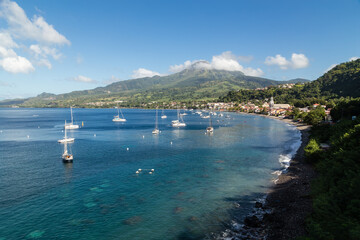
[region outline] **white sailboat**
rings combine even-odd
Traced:
[[[66,125],[65,124],[65,129],[79,129],[79,125],[74,124],[73,122],[73,118],[72,107],[70,107],[71,113],[71,123],[70,123]]]
[[[67,131],[66,125],[67,127],[66,123],[66,119],[65,121],[64,130],[65,131],[64,138],[57,141],[60,143],[74,142],[75,138],[69,138],[67,137],[67,133],[66,129]]]
[[[125,119],[123,114],[121,110],[121,108],[119,113],[119,108],[117,105],[117,109],[118,115],[114,116],[113,120],[111,121],[116,122],[126,122],[126,119]],[[120,119],[120,112],[122,117]]]
[[[185,108],[183,113],[180,113],[180,116],[184,116],[189,115],[185,112]]]
[[[212,127],[212,123],[211,114],[209,114],[209,127],[206,128],[206,133],[212,134],[214,130],[213,125]]]
[[[184,122],[182,117],[179,113],[179,109],[178,108],[177,113],[178,118],[177,120],[173,120],[172,123],[172,127],[184,127],[186,126],[185,122]]]
[[[64,163],[68,163],[73,162],[73,155],[68,152],[67,146],[67,142],[65,142],[64,147],[64,152],[62,156],[63,161]]]
[[[164,109],[162,109],[162,113],[161,117],[162,119],[166,119],[167,117],[164,113]]]
[[[152,132],[152,134],[155,134],[156,135],[160,133],[159,129],[158,128],[158,109],[156,109],[156,115],[155,128]]]

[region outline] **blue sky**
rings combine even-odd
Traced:
[[[239,70],[248,75],[259,76],[279,80],[298,78],[316,79],[332,66],[360,56],[360,0],[329,1],[279,1],[257,0],[239,1],[221,0],[216,1],[188,0],[177,1],[137,0],[122,1],[68,0],[57,1],[39,0],[14,1],[8,0],[0,0],[0,99],[34,96],[42,92],[61,93],[104,86],[110,82],[157,74],[164,75],[180,71],[199,59],[208,61],[205,67],[214,69]]]

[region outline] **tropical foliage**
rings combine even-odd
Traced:
[[[360,114],[355,120],[341,119],[337,124],[331,125],[320,125],[312,128],[312,138],[305,149],[305,153],[309,161],[314,163],[319,176],[312,185],[313,207],[313,213],[308,220],[309,239],[359,239],[360,233],[360,133]],[[342,110],[345,112],[350,112],[354,110],[353,106],[360,103],[360,99],[350,101],[346,101],[339,103],[334,112]],[[329,151],[320,150],[319,145],[320,141],[329,143],[331,147]]]

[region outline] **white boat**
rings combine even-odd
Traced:
[[[66,119],[65,121],[64,130],[65,131],[64,138],[57,141],[60,143],[74,142],[75,138],[68,138],[67,136],[66,125],[67,127],[66,123]]]
[[[155,125],[155,129],[152,131],[153,132],[151,133],[156,135],[160,133],[159,129],[158,128],[158,109],[156,109],[156,116]]]
[[[185,122],[184,122],[182,117],[179,113],[179,109],[178,108],[177,113],[178,118],[177,120],[173,120],[172,123],[172,127],[184,127],[186,126]]]
[[[180,116],[184,116],[188,115],[185,111],[185,109],[183,113],[180,113]]]
[[[221,113],[218,114],[219,117],[223,117],[223,114]]]
[[[206,119],[210,118],[210,115],[205,115],[201,116],[201,118]]]
[[[62,159],[64,163],[68,163],[73,162],[73,156],[72,154],[68,152],[67,146],[67,142],[65,142],[64,147],[64,152],[62,156]]]
[[[73,118],[72,107],[70,107],[71,113],[71,123],[67,124],[66,126],[65,124],[65,129],[71,129],[69,130],[74,129],[79,129],[79,125],[74,124],[73,122]]]
[[[111,121],[116,122],[126,122],[126,119],[125,119],[121,110],[121,108],[119,113],[119,107],[117,107],[117,109],[118,115],[114,116],[113,120]],[[120,112],[121,114],[122,117],[120,119]]]
[[[162,109],[162,113],[161,117],[162,119],[166,119],[167,117],[164,113],[164,109]]]

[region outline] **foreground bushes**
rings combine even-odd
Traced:
[[[332,126],[313,126],[312,137],[313,138],[305,148],[305,154],[310,161],[316,162],[315,167],[319,176],[312,185],[313,207],[313,212],[308,221],[308,225],[309,235],[307,239],[360,239],[360,121],[343,120]],[[318,143],[320,140],[329,142],[331,146],[330,150],[325,152],[321,151]]]

